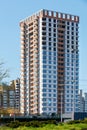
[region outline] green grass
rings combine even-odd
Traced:
[[[16,128],[9,128],[4,126],[0,127],[0,130],[81,130],[82,128],[86,128],[85,130],[87,130],[87,126],[87,124],[83,123],[78,123],[80,124],[75,124],[71,125],[67,124],[62,124],[56,125],[50,124],[46,125],[43,127],[33,128],[35,127],[27,127],[23,126]]]

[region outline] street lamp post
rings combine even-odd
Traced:
[[[14,91],[14,123],[15,121],[15,89]]]
[[[75,112],[75,69],[76,67],[75,67],[75,52],[78,51],[77,49],[73,49],[71,51],[74,54],[74,57],[73,57],[73,101],[72,102],[73,103],[73,106],[72,106],[73,108],[72,108],[73,110],[72,110],[72,120],[74,120],[74,112]],[[72,100],[72,99],[71,100]]]
[[[61,123],[62,121],[62,91],[61,93]]]

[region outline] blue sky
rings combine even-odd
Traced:
[[[8,81],[15,79],[20,76],[20,31],[19,22],[23,19],[31,15],[35,12],[39,10],[44,8],[45,9],[57,11],[67,13],[78,15],[80,17],[79,32],[79,40],[80,66],[80,88],[83,88],[85,92],[86,90],[87,92],[87,68],[86,70],[87,64],[87,58],[86,60],[87,52],[87,0],[4,0],[0,0],[0,60],[3,60],[5,63],[5,68],[9,68],[10,72],[10,77],[5,80]]]

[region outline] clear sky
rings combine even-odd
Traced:
[[[79,40],[80,66],[80,88],[83,88],[85,92],[86,91],[87,91],[87,51],[87,0],[0,0],[0,60],[3,60],[5,63],[5,67],[10,69],[10,77],[5,80],[8,81],[15,79],[20,76],[20,31],[19,22],[23,19],[31,15],[35,12],[41,9],[45,9],[57,11],[77,15],[80,17],[79,32]]]

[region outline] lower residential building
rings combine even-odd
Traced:
[[[83,91],[81,90],[80,89],[79,96],[79,112],[85,112],[85,99],[83,95]]]
[[[87,92],[83,94],[86,96],[84,97],[85,103],[85,111],[87,114]]]
[[[0,85],[0,108],[3,109],[10,109],[8,108],[16,109],[19,113],[20,109],[20,79],[15,80],[11,81],[9,86],[4,84],[2,85]]]

